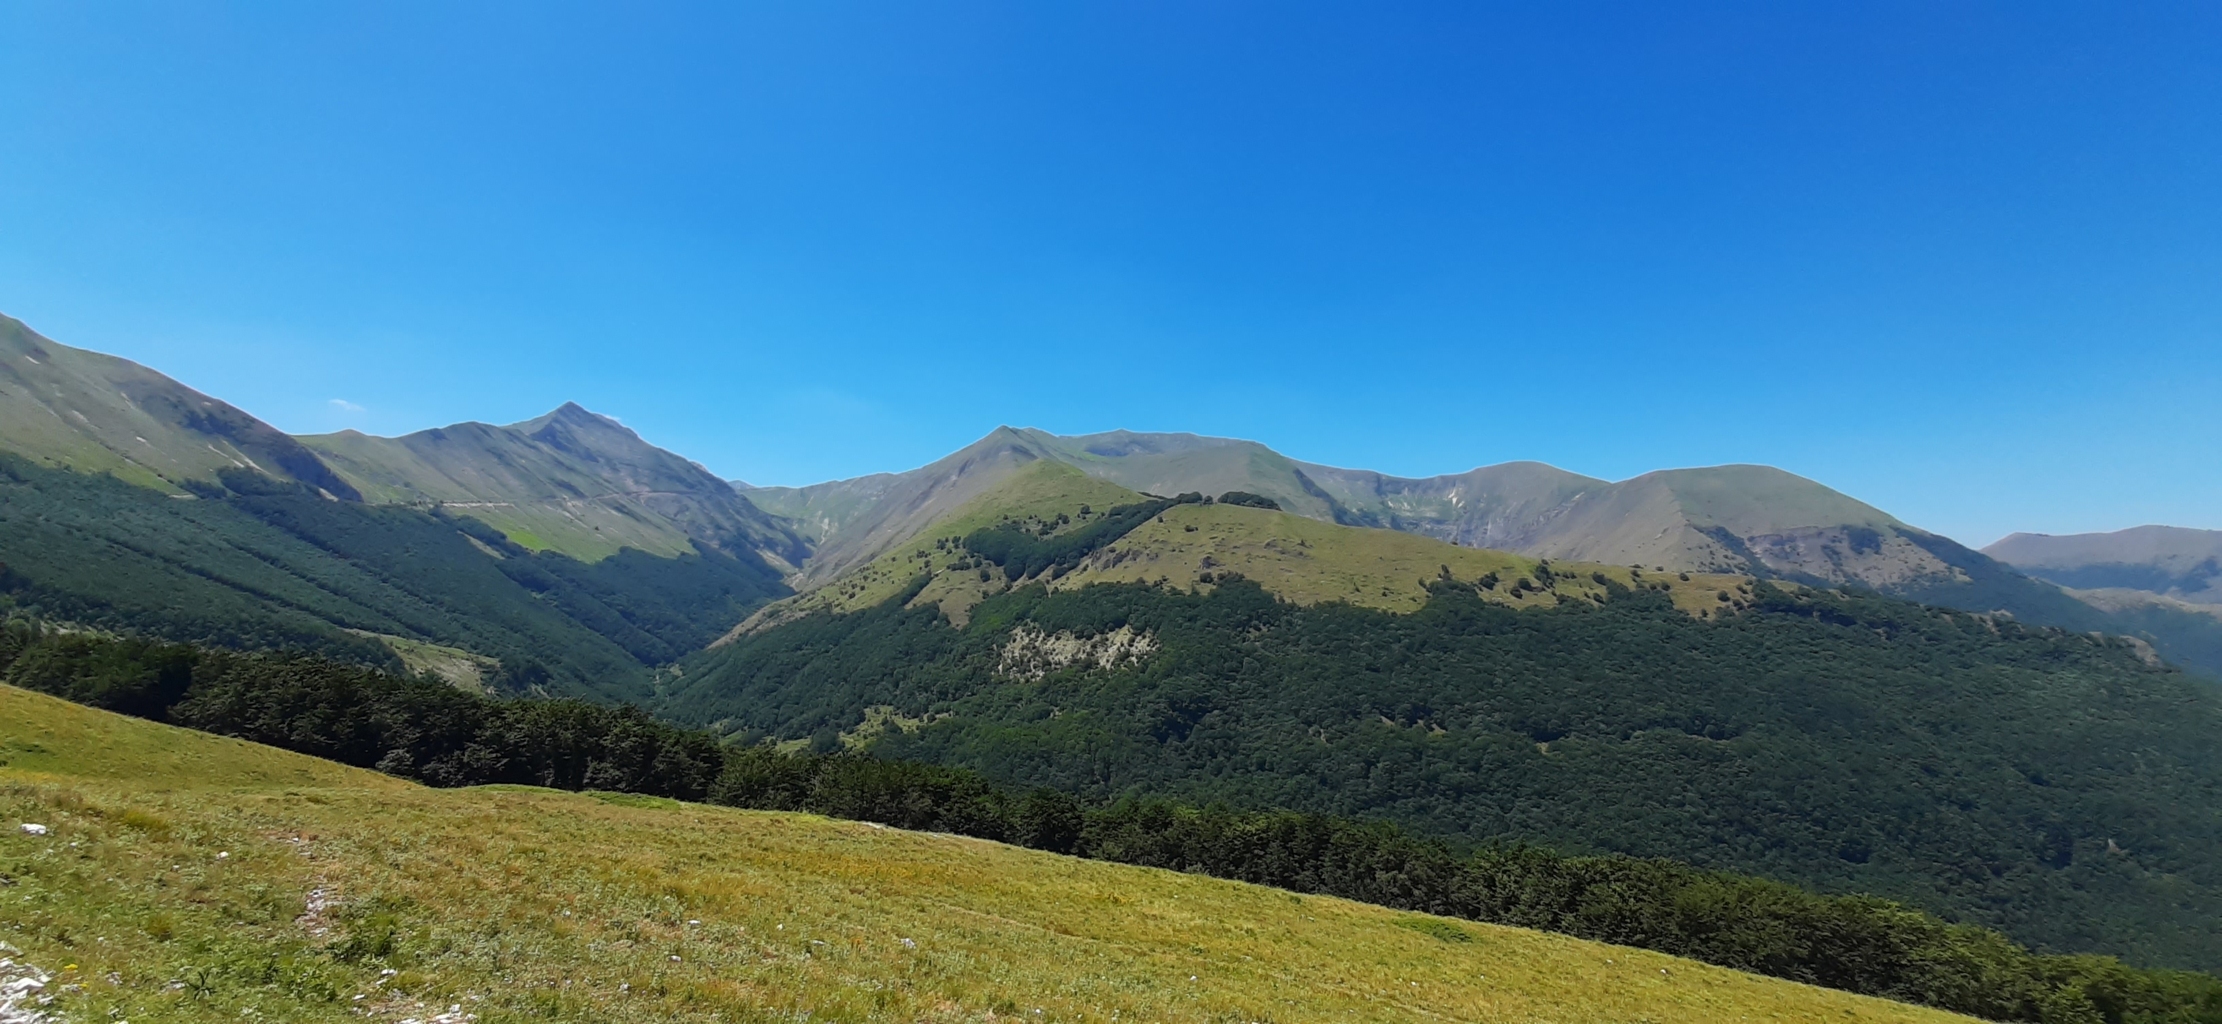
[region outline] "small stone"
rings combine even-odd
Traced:
[[[26,822],[20,825],[20,831],[25,834],[36,836],[41,836],[49,834],[49,827],[43,824]]]

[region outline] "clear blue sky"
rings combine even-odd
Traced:
[[[2066,532],[2165,522],[2222,529],[2222,4],[2200,3],[1301,4],[1287,3],[731,4],[93,4],[0,0],[0,308],[58,340],[139,359],[293,431],[403,432],[458,420],[517,421],[575,399],[728,476],[786,484],[920,465],[1006,422],[1070,433],[1123,427],[1253,437],[1298,458],[1417,476],[1527,458],[1613,479],[1667,466],[1753,461],[1783,466],[1977,545],[2014,529]]]

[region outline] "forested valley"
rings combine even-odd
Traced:
[[[1605,601],[1517,611],[1477,600],[1474,582],[1439,580],[1419,614],[1282,602],[1245,580],[1195,590],[1137,585],[1018,589],[978,605],[964,629],[899,598],[861,613],[818,614],[755,633],[689,660],[663,713],[740,741],[805,740],[822,752],[853,743],[885,756],[965,767],[1003,784],[1050,787],[1098,800],[1143,795],[1386,820],[1467,847],[1522,839],[1576,852],[1658,857],[1774,878],[1830,892],[1876,894],[1994,928],[2046,949],[2114,951],[2144,964],[2212,968],[2222,960],[2222,825],[2211,812],[2222,790],[2211,747],[2220,722],[2212,686],[2150,661],[2136,644],[1874,597],[1755,584],[1748,611],[1701,622],[1641,586]],[[1122,631],[1147,639],[1149,653],[1104,667],[1089,644]],[[1060,639],[1071,660],[1026,671],[1011,655],[1040,638]]]
[[[246,649],[296,649],[399,668],[399,660],[380,635],[461,648],[500,663],[484,682],[497,690],[637,701],[647,697],[650,669],[702,647],[757,605],[789,591],[761,560],[711,551],[664,559],[629,550],[593,563],[525,549],[483,522],[430,509],[328,500],[301,486],[250,473],[228,473],[192,499],[178,499],[105,476],[50,469],[0,452],[0,593],[47,618],[172,640]]]
[[[0,628],[0,679],[97,707],[262,742],[440,786],[510,783],[704,800],[736,807],[806,811],[915,829],[946,831],[1087,857],[1195,872],[1435,914],[1524,926],[1663,951],[1765,974],[2011,1021],[2063,1024],[2222,1021],[2222,982],[2202,974],[2136,969],[2109,957],[2037,955],[1991,929],[1959,925],[1873,897],[1820,895],[1775,882],[1661,860],[1612,855],[1572,857],[1520,843],[1461,851],[1389,824],[1286,811],[1245,811],[1156,799],[1085,800],[1054,788],[1008,788],[966,769],[841,754],[730,747],[709,734],[657,723],[639,711],[570,700],[494,698],[309,655],[249,654],[52,630],[18,614]],[[1438,928],[1442,941],[1475,941],[1456,928]]]

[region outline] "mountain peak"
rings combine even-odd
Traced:
[[[535,434],[551,425],[561,425],[576,428],[622,431],[627,434],[635,433],[614,417],[593,412],[574,401],[567,401],[554,410],[535,418],[509,425],[508,429],[527,434]]]

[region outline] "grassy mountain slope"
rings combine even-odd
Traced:
[[[294,439],[235,408],[130,361],[62,345],[36,334],[20,321],[0,315],[0,452],[14,453],[46,466],[105,473],[168,493],[187,493],[187,485],[212,483],[220,470],[249,469],[311,485],[340,498],[353,499],[357,493]]]
[[[1030,429],[1001,428],[964,452],[922,470],[795,488],[749,489],[778,512],[809,522],[821,554],[799,581],[805,589],[821,586],[900,547],[912,559],[922,531],[1027,464],[1052,461],[1133,491],[1153,493],[1248,491],[1270,497],[1286,510],[1315,520],[1382,528],[1533,557],[1680,572],[1759,576],[1824,586],[1862,586],[1886,594],[1982,612],[2004,612],[2035,624],[2137,635],[2170,659],[2222,679],[2222,621],[2176,603],[2113,593],[2074,595],[1810,480],[1769,467],[1740,465],[1654,472],[1612,484],[1535,463],[1508,463],[1454,475],[1414,479],[1296,462],[1255,443],[1185,434],[1114,432],[1065,438]],[[868,595],[886,595],[885,578]]]
[[[856,745],[979,769],[999,779],[1109,795],[1138,792],[1390,818],[1438,835],[1545,840],[1561,847],[1671,857],[1837,891],[1875,892],[1990,925],[2045,948],[2118,952],[2150,963],[2222,964],[2222,829],[2213,694],[2128,642],[2041,630],[1874,597],[1782,590],[1733,576],[1644,572],[1535,560],[1241,506],[1177,504],[1014,590],[1003,566],[970,547],[976,530],[1009,530],[1050,548],[1098,522],[1104,484],[1063,466],[1041,465],[1013,478],[1007,504],[990,494],[863,572],[800,599],[686,664],[666,713],[748,736]]]
[[[1252,492],[1271,498],[1287,511],[1321,521],[1385,528],[1532,556],[1660,569],[1757,574],[1879,586],[1952,572],[1948,565],[1890,531],[1905,526],[1884,513],[1811,481],[1765,466],[1731,466],[1656,472],[1613,484],[1535,463],[1510,463],[1420,480],[1297,462],[1254,442],[1180,434],[1119,431],[1069,437],[1005,427],[948,460],[923,469],[798,488],[749,489],[777,512],[810,522],[821,544],[821,558],[805,579],[820,584],[900,544],[1019,466],[1035,461],[1056,461],[1134,491],[1150,494]],[[919,494],[963,468],[970,489],[943,488],[926,501]]]
[[[1491,577],[1503,584],[1486,591],[1487,600],[1544,607],[1565,599],[1600,600],[1608,591],[1598,572],[1624,588],[1640,575],[1620,566],[1562,563],[1550,588],[1519,586],[1544,579],[1538,560],[1496,551],[1464,548],[1408,533],[1334,525],[1284,512],[1233,505],[1196,503],[1172,506],[1079,561],[1075,567],[1043,582],[1060,591],[1099,582],[1155,581],[1207,590],[1229,572],[1254,580],[1282,599],[1307,604],[1330,600],[1405,612],[1425,603],[1428,583],[1444,574],[1470,581]],[[911,607],[933,606],[961,626],[973,606],[1017,583],[1002,566],[982,564],[956,550],[954,539],[1008,522],[1052,526],[1050,537],[1071,534],[1112,508],[1148,501],[1145,495],[1098,478],[1063,462],[1039,459],[1006,473],[966,503],[865,565],[810,592],[767,607],[722,641],[815,611],[855,612],[900,597]],[[1748,586],[1749,579],[1724,575],[1652,575],[1648,584],[1668,589],[1692,613],[1709,614],[1721,605],[1720,594]]]
[[[1444,578],[1469,582],[1495,578],[1499,585],[1480,592],[1483,600],[1521,607],[1551,607],[1566,601],[1606,599],[1613,587],[1630,587],[1646,576],[1627,567],[1574,562],[1554,563],[1493,550],[1466,548],[1395,531],[1345,527],[1266,509],[1221,504],[1177,506],[1117,541],[1052,585],[1060,591],[1099,582],[1165,582],[1179,586],[1212,585],[1205,580],[1231,573],[1254,582],[1281,599],[1302,605],[1333,601],[1399,612],[1416,611],[1428,601],[1430,584]],[[1718,597],[1725,592],[1737,600],[1749,589],[1749,578],[1722,574],[1649,575],[1652,584],[1670,589],[1677,604],[1701,616],[1723,607]],[[1556,574],[1547,589],[1521,589],[1519,580],[1545,580],[1544,568]]]
[[[1739,573],[1881,587],[1952,570],[1920,547],[1891,534],[1891,528],[1911,529],[1887,514],[1812,481],[1767,466],[1735,465],[1654,472],[1615,483],[1583,477],[1537,463],[1510,463],[1420,480],[1298,463],[1307,480],[1334,500],[1336,521],[1414,532],[1470,546],[1504,549],[1538,557],[1651,567],[1657,570]]]
[[[1143,498],[1138,494],[1088,476],[1056,462],[1036,458],[1011,465],[996,457],[978,461],[960,480],[969,500],[948,510],[929,523],[906,528],[907,537],[864,564],[798,596],[767,606],[721,641],[811,612],[852,610],[871,607],[903,595],[914,604],[937,606],[960,621],[972,604],[1006,587],[1004,577],[992,571],[984,580],[971,568],[959,570],[949,564],[943,541],[1012,518],[1047,518],[1076,513],[1084,506],[1105,508]],[[957,488],[943,488],[926,507],[938,510]],[[931,583],[914,591],[922,574],[933,574]]]
[[[1237,490],[1272,497],[1285,511],[1333,522],[1338,511],[1332,499],[1309,480],[1297,463],[1259,443],[1178,433],[1140,433],[1120,431],[1064,438],[1030,428],[1023,432],[1067,464],[1135,491],[1166,496],[1192,491],[1214,495]]]
[[[731,484],[761,509],[789,520],[792,529],[815,545],[840,532],[858,516],[867,512],[882,494],[899,480],[899,474],[881,473],[806,487],[756,487],[739,480]]]
[[[1295,462],[1254,444],[1180,435],[1120,434],[1041,440],[1041,446],[1087,472],[1119,480],[1177,479],[1185,490],[1253,490],[1311,518],[1391,529],[1539,558],[1701,573],[1751,575],[1826,586],[1865,586],[1883,594],[1968,610],[2011,614],[2033,624],[2138,636],[2169,660],[2222,680],[2222,619],[2206,608],[2185,605],[2209,583],[2213,531],[2126,538],[2112,544],[2165,560],[2166,569],[2094,567],[2081,574],[2062,568],[2041,580],[1812,481],[1766,466],[1736,465],[1655,472],[1609,484],[1536,463],[1508,463],[1450,476],[1408,479]],[[2147,599],[2123,588],[2163,586],[2163,600]],[[1174,455],[1186,459],[1177,478],[1161,467]],[[2070,593],[2055,584],[2113,589]],[[1202,458],[1181,453],[1239,453]]]
[[[1475,469],[1465,473],[1418,479],[1302,463],[1301,471],[1336,502],[1340,521],[1419,533],[1470,546],[1526,551],[1557,510],[1584,492],[1607,483],[1534,462],[1514,462]]]
[[[767,510],[792,519],[822,548],[808,579],[819,583],[885,553],[1026,465],[1042,461],[1062,463],[1131,491],[1160,494],[1245,490],[1274,497],[1286,508],[1319,518],[1334,518],[1326,497],[1306,491],[1292,462],[1257,443],[1184,434],[1115,432],[1066,438],[1033,428],[1000,427],[983,439],[936,463],[909,472],[880,474],[802,487],[736,487]]]
[[[2138,590],[2195,605],[2222,606],[2222,531],[2159,526],[2144,526],[2115,532],[2059,536],[2017,532],[1983,549],[1983,553],[2021,570],[2062,585],[2081,589]]]
[[[881,557],[1030,464],[1056,458],[1031,432],[1002,427],[966,448],[927,466],[906,472],[795,488],[751,489],[743,493],[762,496],[768,507],[820,534],[816,550],[797,582],[797,589],[814,588]]]
[[[668,557],[692,554],[696,544],[740,554],[763,553],[790,568],[808,555],[802,539],[703,468],[645,442],[623,425],[568,403],[543,417],[504,427],[468,422],[389,439],[351,431],[302,438],[370,501],[435,506],[486,521],[525,547],[557,551],[585,561],[597,561],[627,547]]]
[[[437,791],[267,748],[115,716],[0,687],[0,803],[8,820],[45,823],[48,835],[0,834],[11,885],[0,928],[20,959],[57,976],[55,1009],[87,1019],[343,1021],[468,1013],[480,1021],[951,1020],[1019,1016],[1032,1020],[1778,1020],[1947,1021],[1967,1018],[1727,971],[1656,954],[1513,929],[1446,920],[1175,873],[1090,862],[993,844],[790,814],[752,813],[648,799],[507,788]]]
[[[486,526],[409,508],[341,502],[286,491],[183,500],[112,478],[44,468],[8,456],[0,461],[0,582],[9,596],[55,619],[234,647],[305,647],[378,661],[383,655],[362,633],[390,637],[403,652],[426,642],[500,660],[502,684],[621,699],[643,697],[648,665],[669,661],[711,640],[761,601],[783,591],[775,574],[760,564],[711,552],[669,560],[632,551],[592,564],[520,549]]]

